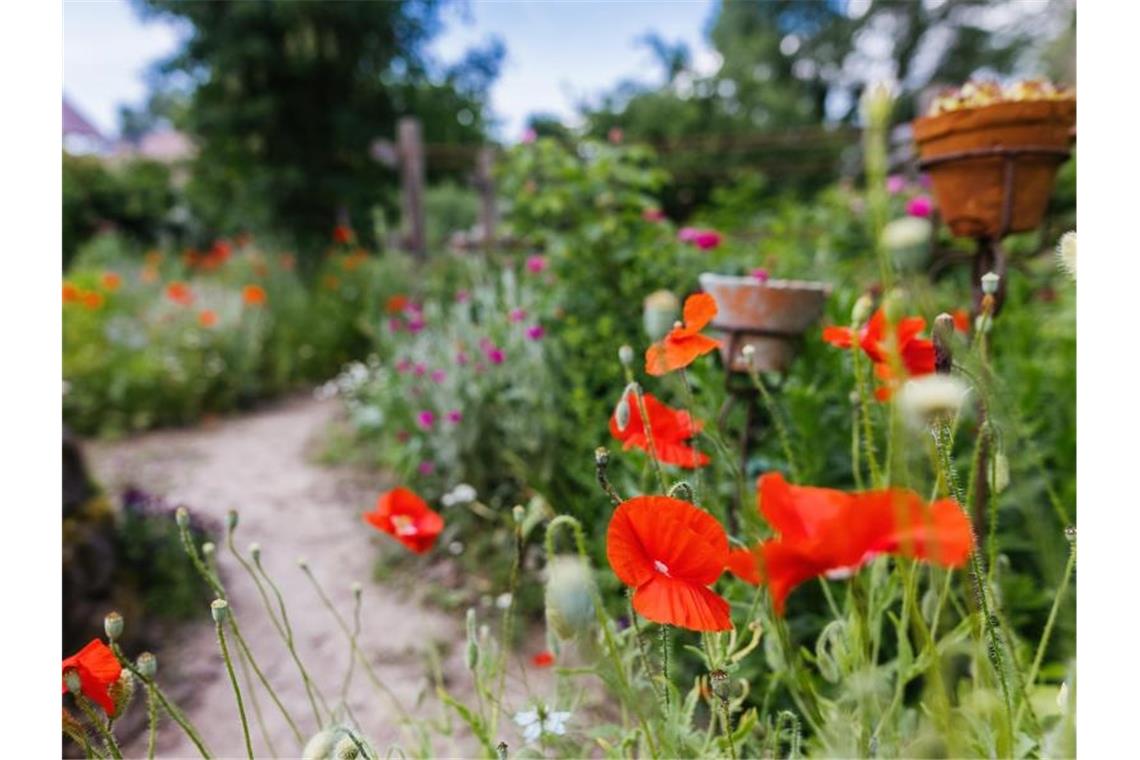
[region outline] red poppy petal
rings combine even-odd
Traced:
[[[822,340],[836,347],[846,349],[851,348],[854,337],[854,334],[850,328],[838,326],[830,326],[823,329]]]
[[[82,667],[88,671],[95,678],[105,683],[109,684],[117,680],[121,674],[122,667],[119,661],[110,648],[98,639],[94,639],[79,652],[76,657]]]
[[[912,339],[905,343],[901,352],[904,365],[910,374],[916,376],[933,373],[935,369],[935,349],[932,341],[924,339]]]
[[[926,324],[925,319],[919,316],[903,317],[896,326],[896,333],[899,345],[904,345],[909,341],[913,339],[924,330]]]
[[[727,569],[734,575],[743,581],[754,586],[759,585],[761,578],[758,561],[752,549],[745,548],[730,550]]]
[[[968,333],[970,329],[970,318],[968,312],[963,309],[957,309],[952,313],[955,329],[960,332]]]
[[[634,609],[649,620],[660,623],[673,625],[690,630],[703,631],[731,630],[732,624],[729,615],[729,605],[724,599],[703,585],[661,575],[657,575],[646,584],[637,588],[632,599]]]
[[[718,310],[715,299],[707,293],[698,293],[688,297],[684,304],[683,311],[684,327],[691,331],[698,331],[708,324],[715,316]]]
[[[786,598],[794,588],[805,581],[823,574],[828,569],[811,556],[793,545],[777,539],[765,542],[760,548],[763,565],[764,580],[770,591],[775,612],[783,615]]]
[[[758,482],[758,493],[760,512],[777,533],[789,541],[805,540],[819,534],[822,529],[839,517],[855,498],[850,494],[832,489],[789,485],[781,473],[773,472],[762,475]]]
[[[619,505],[612,517],[607,530],[606,545],[607,558],[616,575],[625,585],[635,587],[642,585],[655,575],[652,558],[649,557],[633,521],[643,508],[641,504],[651,502],[651,497],[642,496],[628,500]]]
[[[663,463],[672,465],[687,469],[696,469],[706,466],[710,461],[708,455],[696,449],[673,440],[658,440],[655,433],[655,442],[659,461]]]

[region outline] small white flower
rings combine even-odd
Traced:
[[[884,246],[891,250],[907,250],[927,245],[932,231],[932,223],[926,218],[911,216],[905,216],[888,223],[882,230],[881,239]]]
[[[509,592],[505,592],[497,597],[495,601],[495,605],[498,609],[505,610],[511,605],[512,596]]]
[[[934,419],[957,414],[968,391],[968,387],[960,380],[950,375],[942,374],[928,374],[908,380],[898,393],[897,402],[904,416],[915,429],[926,429]]]
[[[562,735],[566,733],[565,723],[571,716],[570,711],[549,711],[543,704],[533,709],[520,712],[514,716],[515,723],[523,729],[523,737],[528,744],[538,740],[543,734]]]
[[[1058,244],[1056,253],[1058,265],[1076,282],[1077,254],[1077,235],[1075,231],[1071,231],[1064,234],[1061,238]]]
[[[442,496],[440,500],[442,505],[445,507],[473,502],[477,497],[477,492],[471,485],[464,483],[460,483],[447,493]]]

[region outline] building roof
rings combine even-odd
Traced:
[[[103,142],[108,141],[64,96],[62,106],[63,136],[74,135],[80,135],[93,138]]]

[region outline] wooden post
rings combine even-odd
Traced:
[[[419,120],[414,117],[401,117],[398,123],[397,143],[401,169],[403,224],[407,248],[421,258],[426,252],[425,220],[423,203],[425,179],[425,165],[421,126]]]
[[[488,146],[480,148],[477,158],[475,184],[481,198],[481,212],[480,216],[483,235],[483,246],[489,252],[494,245],[496,220],[495,189],[493,175],[494,149]]]

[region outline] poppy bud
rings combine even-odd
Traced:
[[[496,752],[497,760],[507,760],[508,756],[508,746],[506,742],[500,742],[496,747]]]
[[[297,561],[298,567],[304,571],[307,571],[309,567],[307,560],[303,557],[299,557]]]
[[[619,360],[623,366],[631,366],[634,359],[634,353],[632,348],[628,345],[622,345],[619,349],[618,356],[619,354]]]
[[[865,293],[857,299],[852,309],[851,316],[852,325],[861,325],[869,319],[873,309],[873,301],[870,295]]]
[[[952,346],[951,342],[954,331],[954,321],[952,315],[945,313],[941,313],[935,318],[932,330],[932,338],[935,354],[935,372],[945,375],[951,371],[953,360]]]
[[[250,544],[249,551],[255,563],[259,563],[260,559],[261,548],[259,543],[255,542]]]
[[[206,542],[202,544],[201,550],[204,556],[207,560],[213,559],[212,558],[215,553],[216,549],[216,545],[212,542]]]
[[[105,616],[104,623],[105,632],[109,641],[113,643],[121,636],[123,630],[124,622],[122,616],[117,612],[113,611]]]
[[[992,467],[989,471],[989,483],[990,487],[994,493],[1000,493],[1008,487],[1010,480],[1009,460],[1003,452],[999,451],[994,456]]]
[[[630,409],[627,397],[627,393],[624,391],[614,411],[614,417],[619,431],[624,432],[628,426],[630,419]]]
[[[157,659],[151,652],[144,652],[137,658],[136,666],[141,675],[146,678],[151,679],[155,676],[157,669]]]
[[[595,461],[596,465],[603,467],[607,466],[609,461],[609,451],[604,447],[597,447],[595,450]]]
[[[69,691],[73,696],[77,696],[81,691],[81,681],[78,672],[75,668],[70,668],[63,672],[63,680]]]
[[[362,584],[359,582],[353,582],[350,587],[354,597],[358,602],[362,596]]]
[[[748,344],[741,349],[741,355],[746,365],[750,368],[752,368],[754,363],[755,349],[754,345]]]
[[[228,532],[231,532],[235,530],[239,521],[239,517],[237,511],[232,509],[227,512],[226,520],[226,524]]]
[[[653,341],[659,341],[668,333],[677,317],[680,307],[679,301],[673,293],[665,290],[660,290],[649,295],[644,301],[643,322],[647,336]]]
[[[588,629],[595,616],[594,602],[595,584],[591,569],[581,557],[574,555],[561,555],[549,559],[546,570],[545,607],[547,625],[559,639],[568,640]]]
[[[728,675],[724,670],[718,669],[710,672],[710,680],[713,692],[717,697],[723,701],[727,700],[730,695],[730,684]]]
[[[667,495],[671,498],[675,498],[693,503],[694,497],[693,487],[687,481],[677,481],[669,490]]]
[[[993,295],[997,293],[1000,283],[1000,276],[992,271],[985,274],[981,277],[981,287],[984,294],[989,295]]]
[[[185,507],[178,507],[175,513],[176,522],[179,528],[184,529],[188,528],[189,524],[189,514]]]
[[[118,680],[112,683],[107,689],[114,708],[110,718],[117,718],[122,716],[130,703],[135,691],[135,679],[129,670],[123,669]]]
[[[224,623],[228,619],[229,613],[228,601],[221,599],[215,599],[211,604],[211,613],[215,623],[220,624]]]
[[[1059,241],[1057,248],[1057,258],[1059,266],[1075,281],[1076,277],[1077,236],[1075,231],[1071,231],[1064,234]]]
[[[467,635],[466,650],[466,663],[469,670],[474,670],[478,664],[479,656],[479,650],[476,632],[476,612],[474,608],[468,608],[466,616],[466,631]]]

